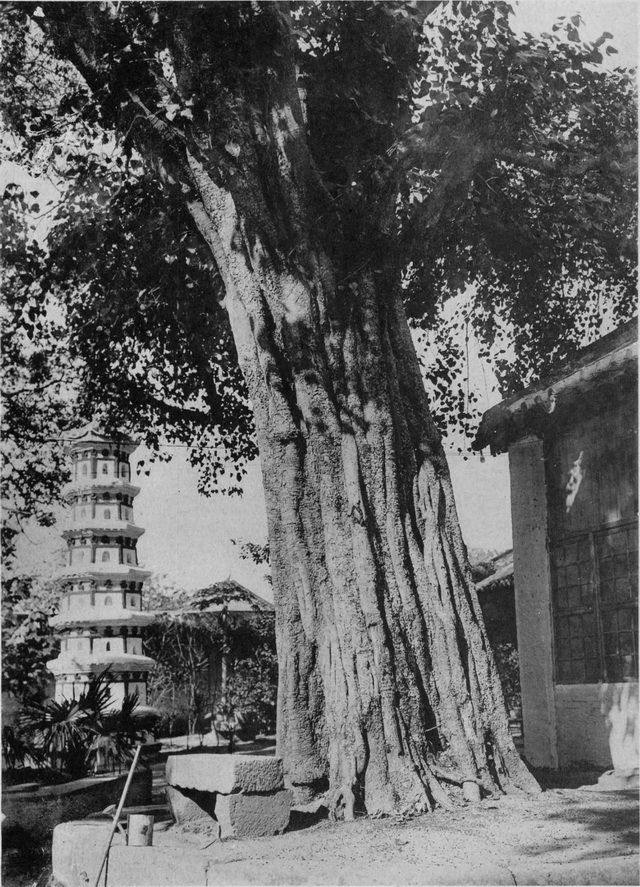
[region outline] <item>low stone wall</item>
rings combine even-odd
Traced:
[[[2,799],[2,811],[5,817],[2,824],[3,841],[11,836],[12,832],[26,835],[32,840],[42,844],[50,840],[55,826],[61,823],[79,819],[102,810],[112,804],[118,804],[127,778],[127,772],[119,775],[98,776],[90,777],[59,785],[45,786],[29,791],[4,791]],[[135,773],[127,795],[127,806],[151,804],[152,771],[140,769]]]

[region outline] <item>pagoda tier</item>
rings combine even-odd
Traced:
[[[49,621],[61,634],[61,654],[46,665],[56,678],[56,700],[78,698],[93,675],[109,670],[112,707],[119,707],[126,693],[137,693],[141,705],[146,711],[147,677],[155,662],[143,653],[143,629],[154,621],[154,614],[142,610],[142,588],[149,573],[138,565],[137,542],[145,531],[134,522],[133,503],[140,490],[130,482],[129,455],[138,444],[127,438],[111,439],[91,425],[65,434],[65,451],[70,457],[72,478],[63,491],[67,506],[67,519],[62,533],[67,545],[68,559],[57,580],[60,597],[60,612]]]
[[[85,496],[98,498],[107,494],[106,498],[112,501],[123,501],[127,499],[133,500],[140,492],[140,487],[132,485],[126,478],[116,477],[114,468],[114,477],[103,474],[94,478],[86,477],[77,480],[73,480],[64,485],[62,489],[62,496],[70,504],[76,503],[81,504]]]
[[[91,563],[88,558],[86,566],[83,570],[81,560],[60,569],[56,581],[59,586],[66,586],[70,584],[79,584],[86,583],[90,588],[90,583],[99,584],[113,584],[131,583],[142,584],[149,576],[151,572],[125,564],[105,562]]]
[[[115,651],[111,652],[105,649],[109,644],[118,646],[118,641],[124,642],[128,639],[115,638],[110,640],[99,638],[100,643],[105,647],[101,651],[96,646],[85,655],[70,653],[58,657],[47,665],[55,676],[64,675],[73,676],[77,672],[97,674],[109,668],[112,678],[116,679],[124,673],[136,672],[128,676],[132,679],[143,678],[142,672],[149,672],[154,664],[154,660],[147,656],[130,653],[123,649],[121,653]],[[79,644],[85,642],[86,638],[82,635],[76,639],[72,634],[68,641],[77,640]],[[130,641],[140,640],[131,637]]]
[[[96,607],[96,612],[93,612],[88,616],[86,611],[81,610],[74,613],[60,612],[49,620],[50,625],[56,629],[86,626],[88,618],[91,623],[91,628],[101,629],[107,626],[115,626],[119,628],[123,626],[143,628],[156,621],[156,613],[148,611],[140,612],[127,610],[99,611]]]

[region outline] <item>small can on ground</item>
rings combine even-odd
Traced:
[[[146,814],[129,814],[127,818],[127,842],[128,846],[152,846],[153,842],[153,838],[154,816]]]

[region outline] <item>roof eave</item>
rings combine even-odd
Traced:
[[[574,359],[546,379],[508,398],[485,412],[472,447],[476,451],[489,447],[493,456],[507,451],[510,444],[527,435],[528,421],[517,421],[526,415],[554,413],[558,399],[570,397],[575,392],[627,373],[637,373],[637,321],[634,320],[585,349]]]

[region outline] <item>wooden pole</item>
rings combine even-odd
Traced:
[[[139,757],[141,751],[142,745],[138,743],[131,766],[111,827],[107,843],[96,880],[93,887],[98,887],[100,880],[108,855],[114,834],[118,826],[119,820],[134,773]]]

